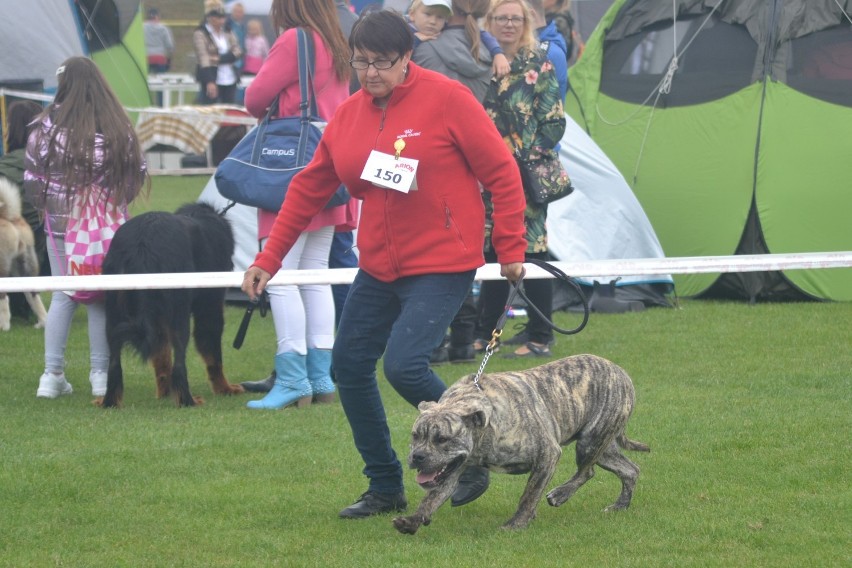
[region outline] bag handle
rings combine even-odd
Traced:
[[[312,118],[318,116],[315,96],[312,81],[315,65],[315,54],[312,36],[301,28],[297,28],[297,53],[299,69],[301,135],[297,155],[299,165],[305,163],[305,155],[307,151],[306,143],[308,131]],[[266,114],[257,127],[258,131],[252,150],[251,163],[259,163],[260,154],[266,130],[270,121],[278,114],[280,94],[279,92],[275,97]]]
[[[311,119],[318,116],[315,95],[312,82],[315,64],[314,45],[312,35],[299,27],[297,31],[299,62],[299,70],[301,125],[301,134],[297,151],[297,164],[304,165],[308,162],[307,147],[309,137],[308,132],[311,126]]]

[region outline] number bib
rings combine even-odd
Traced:
[[[360,177],[376,186],[406,193],[416,188],[415,177],[419,161],[415,159],[404,158],[372,150]]]

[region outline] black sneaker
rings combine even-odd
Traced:
[[[444,346],[440,346],[434,350],[430,356],[430,365],[434,366],[443,364],[449,362],[449,355],[448,348]]]
[[[476,360],[476,352],[472,343],[467,345],[457,346],[452,346],[448,348],[448,358],[450,363],[457,363],[472,362]]]
[[[396,493],[380,493],[372,491],[367,491],[352,505],[340,511],[339,517],[354,519],[392,512],[399,512],[404,511],[407,507],[407,502],[404,492]]]
[[[524,326],[523,330],[519,332],[514,336],[508,339],[503,342],[507,345],[524,345],[531,341],[530,336],[526,327]],[[551,347],[555,345],[555,338],[551,338],[547,343],[548,347]]]
[[[483,494],[488,489],[490,482],[489,469],[477,466],[468,466],[462,473],[458,484],[451,498],[451,505],[454,507],[465,505],[475,500]]]
[[[254,392],[265,393],[270,391],[274,385],[276,377],[276,371],[272,370],[271,374],[267,378],[257,381],[248,381],[240,383],[243,388],[248,392]]]
[[[505,344],[510,345],[522,345],[530,341],[528,332],[525,325],[522,330],[512,337],[504,341]]]

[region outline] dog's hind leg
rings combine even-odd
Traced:
[[[34,327],[38,329],[45,328],[47,314],[40,295],[35,292],[25,292],[24,294],[25,298],[36,317],[37,321]]]
[[[581,434],[576,443],[576,462],[579,470],[566,482],[550,491],[547,496],[548,504],[557,507],[563,504],[585,483],[595,475],[594,466],[607,445],[612,442],[612,435],[605,440],[601,440],[599,432]]]
[[[151,355],[151,363],[154,369],[156,385],[156,398],[162,398],[168,396],[171,391],[171,379],[173,371],[172,355],[171,348],[168,342],[164,342],[156,352]]]
[[[0,330],[4,331],[8,331],[10,329],[11,315],[9,305],[9,299],[7,293],[0,293]]]
[[[117,408],[121,406],[123,401],[123,370],[121,362],[121,356],[124,340],[115,333],[109,333],[115,329],[116,324],[112,319],[110,310],[107,313],[107,336],[110,353],[107,377],[107,389],[104,397],[95,400],[95,404],[105,408]],[[107,301],[108,308],[110,305],[110,297]]]
[[[599,458],[597,462],[601,467],[613,473],[618,476],[622,483],[622,491],[616,502],[605,509],[606,511],[619,510],[625,509],[629,507],[632,497],[633,491],[639,476],[640,471],[638,466],[628,458],[621,453],[617,443],[614,440]]]
[[[186,354],[189,341],[189,313],[177,315],[173,318],[172,327],[171,341],[174,352],[174,359],[171,377],[171,392],[179,406],[193,406],[197,404],[203,404],[203,398],[192,396],[189,388],[186,365]]]
[[[194,326],[193,335],[196,348],[206,367],[208,378],[214,393],[225,395],[239,394],[245,392],[244,388],[238,384],[230,384],[224,374],[221,342],[224,326],[224,290],[211,289],[199,291],[193,303],[193,314]]]

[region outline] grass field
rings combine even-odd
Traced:
[[[679,309],[657,309],[620,315],[593,315],[587,329],[577,336],[557,338],[556,356],[590,352],[612,359],[627,370],[636,385],[637,405],[628,429],[630,437],[650,444],[652,453],[630,455],[643,469],[630,510],[606,515],[601,510],[617,498],[617,479],[603,470],[560,509],[541,504],[537,518],[526,531],[508,532],[498,528],[514,513],[526,476],[493,475],[491,488],[482,498],[463,508],[442,507],[431,524],[412,537],[395,533],[388,516],[359,521],[341,521],[336,514],[367,488],[340,404],[277,412],[247,411],[248,395],[230,398],[212,397],[197,356],[189,358],[191,389],[207,399],[204,406],[177,410],[171,400],[155,400],[152,372],[128,356],[124,409],[106,411],[90,405],[85,312],[77,313],[69,341],[67,374],[75,394],[55,400],[36,399],[35,391],[42,368],[42,333],[16,318],[11,331],[0,336],[0,566],[804,566],[847,566],[852,564],[850,470],[850,400],[852,368],[852,303],[760,304],[682,301]],[[233,382],[260,378],[269,372],[275,343],[271,319],[255,317],[241,351],[230,347],[243,310],[229,305],[224,342],[226,373]],[[415,412],[380,379],[396,450],[404,457]],[[166,210],[198,194],[206,179],[188,178],[178,180],[156,179],[152,203]],[[448,384],[477,368],[469,364],[436,368]],[[528,362],[502,359],[498,353],[488,363],[488,371],[523,368]],[[567,449],[551,487],[573,473],[572,450]],[[423,495],[409,472],[405,479],[411,510]],[[576,323],[576,316],[560,312],[557,322],[565,328]]]

